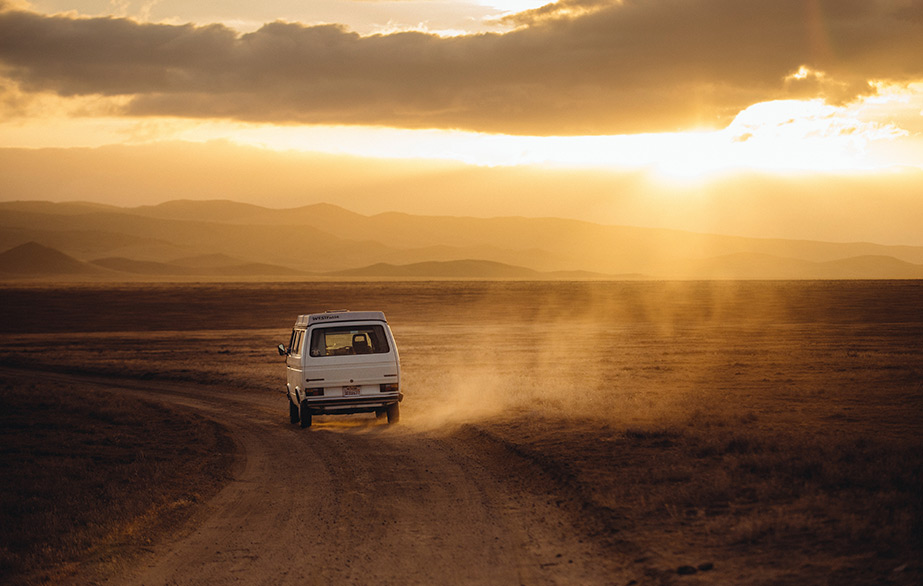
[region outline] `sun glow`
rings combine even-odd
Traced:
[[[923,94],[920,88],[880,89],[877,95],[849,107],[830,106],[819,100],[805,101],[790,100],[758,103],[739,113],[728,127],[715,131],[599,136],[511,136],[438,129],[414,130],[383,127],[257,124],[223,120],[195,120],[162,117],[126,118],[115,115],[121,103],[114,99],[66,101],[67,107],[57,107],[58,97],[45,96],[30,103],[30,109],[39,109],[46,115],[27,118],[10,117],[0,125],[0,147],[95,146],[117,143],[139,144],[166,140],[200,142],[220,140],[279,151],[318,152],[376,158],[441,159],[482,166],[534,166],[648,171],[671,181],[689,182],[736,171],[795,172],[866,172],[902,166],[923,167],[923,134],[906,130],[919,116]],[[894,122],[895,104],[905,113]]]
[[[729,127],[717,132],[706,134],[693,150],[688,150],[685,155],[667,159],[661,169],[671,175],[692,177],[739,169],[778,172],[850,172],[879,170],[896,164],[880,147],[909,137],[910,133],[890,123],[863,121],[856,111],[827,105],[818,100],[810,101],[787,100],[757,104],[740,113]]]
[[[604,136],[546,137],[495,135],[443,130],[405,130],[389,128],[345,127],[284,127],[264,125],[239,125],[226,137],[235,142],[280,150],[312,151],[323,145],[324,152],[383,158],[448,159],[475,165],[494,166],[530,165],[586,168],[647,169],[674,179],[696,179],[733,171],[806,172],[843,172],[872,171],[890,167],[897,163],[923,167],[923,159],[895,161],[892,147],[895,142],[919,142],[919,138],[893,124],[862,119],[860,111],[826,105],[820,101],[799,101],[790,100],[757,104],[741,112],[727,128],[715,131]],[[200,125],[197,129],[182,134],[183,140],[209,139],[218,128]]]

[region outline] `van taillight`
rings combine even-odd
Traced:
[[[398,392],[400,386],[396,383],[387,383],[383,384],[380,384],[380,392]]]
[[[305,396],[324,396],[324,388],[309,388],[305,390]]]

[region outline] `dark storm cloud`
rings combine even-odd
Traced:
[[[449,127],[498,132],[544,134],[640,132],[722,125],[748,105],[773,98],[818,96],[839,103],[873,91],[869,80],[905,82],[923,78],[923,0],[776,0],[769,2],[738,0],[566,0],[555,7],[528,12],[515,18],[522,27],[510,33],[444,38],[415,32],[363,37],[337,26],[313,26],[276,22],[244,35],[220,25],[202,27],[143,24],[128,19],[49,16],[16,10],[0,11],[0,62],[6,75],[27,91],[50,90],[64,96],[92,94],[132,96],[125,114],[231,118],[254,121],[390,125],[412,127]],[[824,74],[786,80],[803,65]]]

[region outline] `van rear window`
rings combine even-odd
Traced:
[[[388,353],[390,350],[384,330],[381,325],[362,325],[358,326],[343,326],[314,329],[311,336],[310,355],[316,357]]]
[[[300,356],[301,354],[302,344],[305,332],[304,330],[293,330],[292,339],[289,349],[289,353],[295,356]]]

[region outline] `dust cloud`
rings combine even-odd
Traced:
[[[590,417],[629,424],[687,415],[696,409],[715,408],[722,398],[702,389],[701,382],[739,360],[732,357],[746,351],[747,342],[767,335],[767,328],[774,320],[765,303],[753,306],[737,284],[708,285],[688,284],[574,284],[570,287],[535,283],[500,284],[480,299],[470,298],[456,310],[452,323],[407,323],[391,320],[402,354],[406,420],[425,427],[471,422],[486,418],[534,413],[549,417]]]
[[[691,422],[710,416],[753,418],[753,411],[774,411],[773,403],[791,397],[832,408],[833,403],[816,398],[851,392],[859,386],[835,383],[845,370],[841,361],[869,324],[913,319],[915,309],[882,301],[896,296],[883,290],[912,286],[895,282],[655,282],[647,283],[481,283],[444,285],[444,300],[454,299],[453,306],[431,316],[424,305],[411,319],[397,311],[388,314],[401,351],[405,423],[426,427],[467,423],[489,418],[537,415],[547,418],[589,418],[622,426]],[[884,348],[876,364],[901,358]]]

